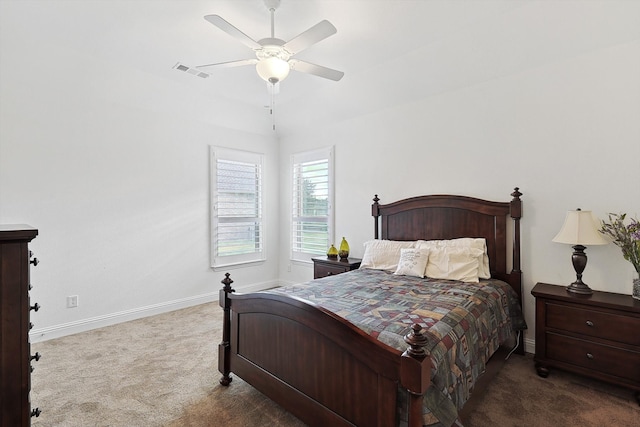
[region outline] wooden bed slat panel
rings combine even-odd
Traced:
[[[377,356],[380,352],[377,342],[370,342],[368,336],[356,335],[339,339],[316,330],[315,325],[329,323],[328,319],[308,321],[315,316],[299,312],[300,308],[282,303],[280,296],[275,296],[270,300],[272,307],[266,308],[263,300],[259,312],[255,312],[255,301],[239,296],[237,300],[231,295],[233,306],[232,312],[230,357],[236,374],[270,397],[275,393],[274,401],[286,405],[287,399],[304,397],[305,404],[296,410],[303,412],[305,420],[309,415],[309,411],[329,411],[335,414],[318,414],[313,418],[320,420],[317,425],[340,425],[344,423],[365,426],[385,426],[395,424],[395,409],[398,385],[394,378],[398,376],[399,366],[399,352],[395,351],[386,357]],[[317,318],[327,315],[318,309]]]

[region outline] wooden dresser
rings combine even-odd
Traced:
[[[538,374],[543,377],[549,376],[549,367],[556,367],[636,390],[636,398],[640,405],[640,302],[627,295],[596,291],[589,295],[580,295],[568,293],[566,287],[542,283],[537,283],[531,292],[536,297],[536,312],[535,361]]]
[[[30,377],[32,369],[31,362],[39,360],[40,354],[30,355],[29,331],[31,329],[30,312],[39,310],[39,304],[30,304],[29,291],[31,287],[29,278],[30,264],[37,265],[37,258],[33,258],[27,244],[37,236],[38,230],[26,225],[0,225],[0,377],[0,398],[1,414],[0,425],[9,427],[30,426],[32,416],[39,416],[40,410],[36,408],[32,410],[30,404]]]
[[[362,260],[358,258],[336,259],[331,259],[327,257],[323,257],[321,258],[312,258],[314,265],[314,279],[316,279],[332,275],[340,274],[346,272],[357,269],[359,268]]]

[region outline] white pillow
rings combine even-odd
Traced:
[[[464,282],[479,282],[478,272],[480,259],[483,252],[479,249],[466,247],[446,246],[441,246],[430,249],[426,271],[426,276],[432,278],[463,281]]]
[[[399,275],[415,276],[416,277],[424,278],[426,267],[428,261],[429,249],[402,248],[398,266],[394,274]]]
[[[395,271],[397,268],[401,253],[401,249],[406,248],[413,248],[415,245],[415,241],[402,241],[380,240],[371,240],[364,243],[365,249],[360,269],[373,269]]]
[[[423,248],[444,247],[448,246],[453,247],[468,247],[482,250],[481,256],[480,254],[478,276],[480,278],[487,279],[491,278],[488,254],[487,255],[486,240],[483,238],[457,238],[459,239],[441,240],[431,240],[427,241],[421,240],[417,241],[416,246],[418,248]]]

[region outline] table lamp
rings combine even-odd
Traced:
[[[587,257],[584,251],[586,249],[585,245],[603,245],[609,242],[599,233],[598,228],[590,211],[583,211],[579,208],[575,210],[567,212],[563,226],[557,235],[553,238],[553,242],[568,244],[573,245],[572,261],[577,277],[576,281],[567,286],[567,292],[588,295],[593,292],[589,286],[582,281],[582,275],[587,263]]]

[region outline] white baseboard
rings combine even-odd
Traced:
[[[527,338],[527,339],[524,340],[525,348],[525,352],[535,354],[535,341],[536,340]]]
[[[91,330],[124,322],[160,314],[197,305],[217,301],[219,296],[219,290],[200,295],[185,298],[127,310],[75,321],[42,328],[37,328],[32,330],[29,335],[31,343],[35,343]],[[272,288],[280,285],[278,281],[270,281],[234,288],[237,292],[248,293]]]

